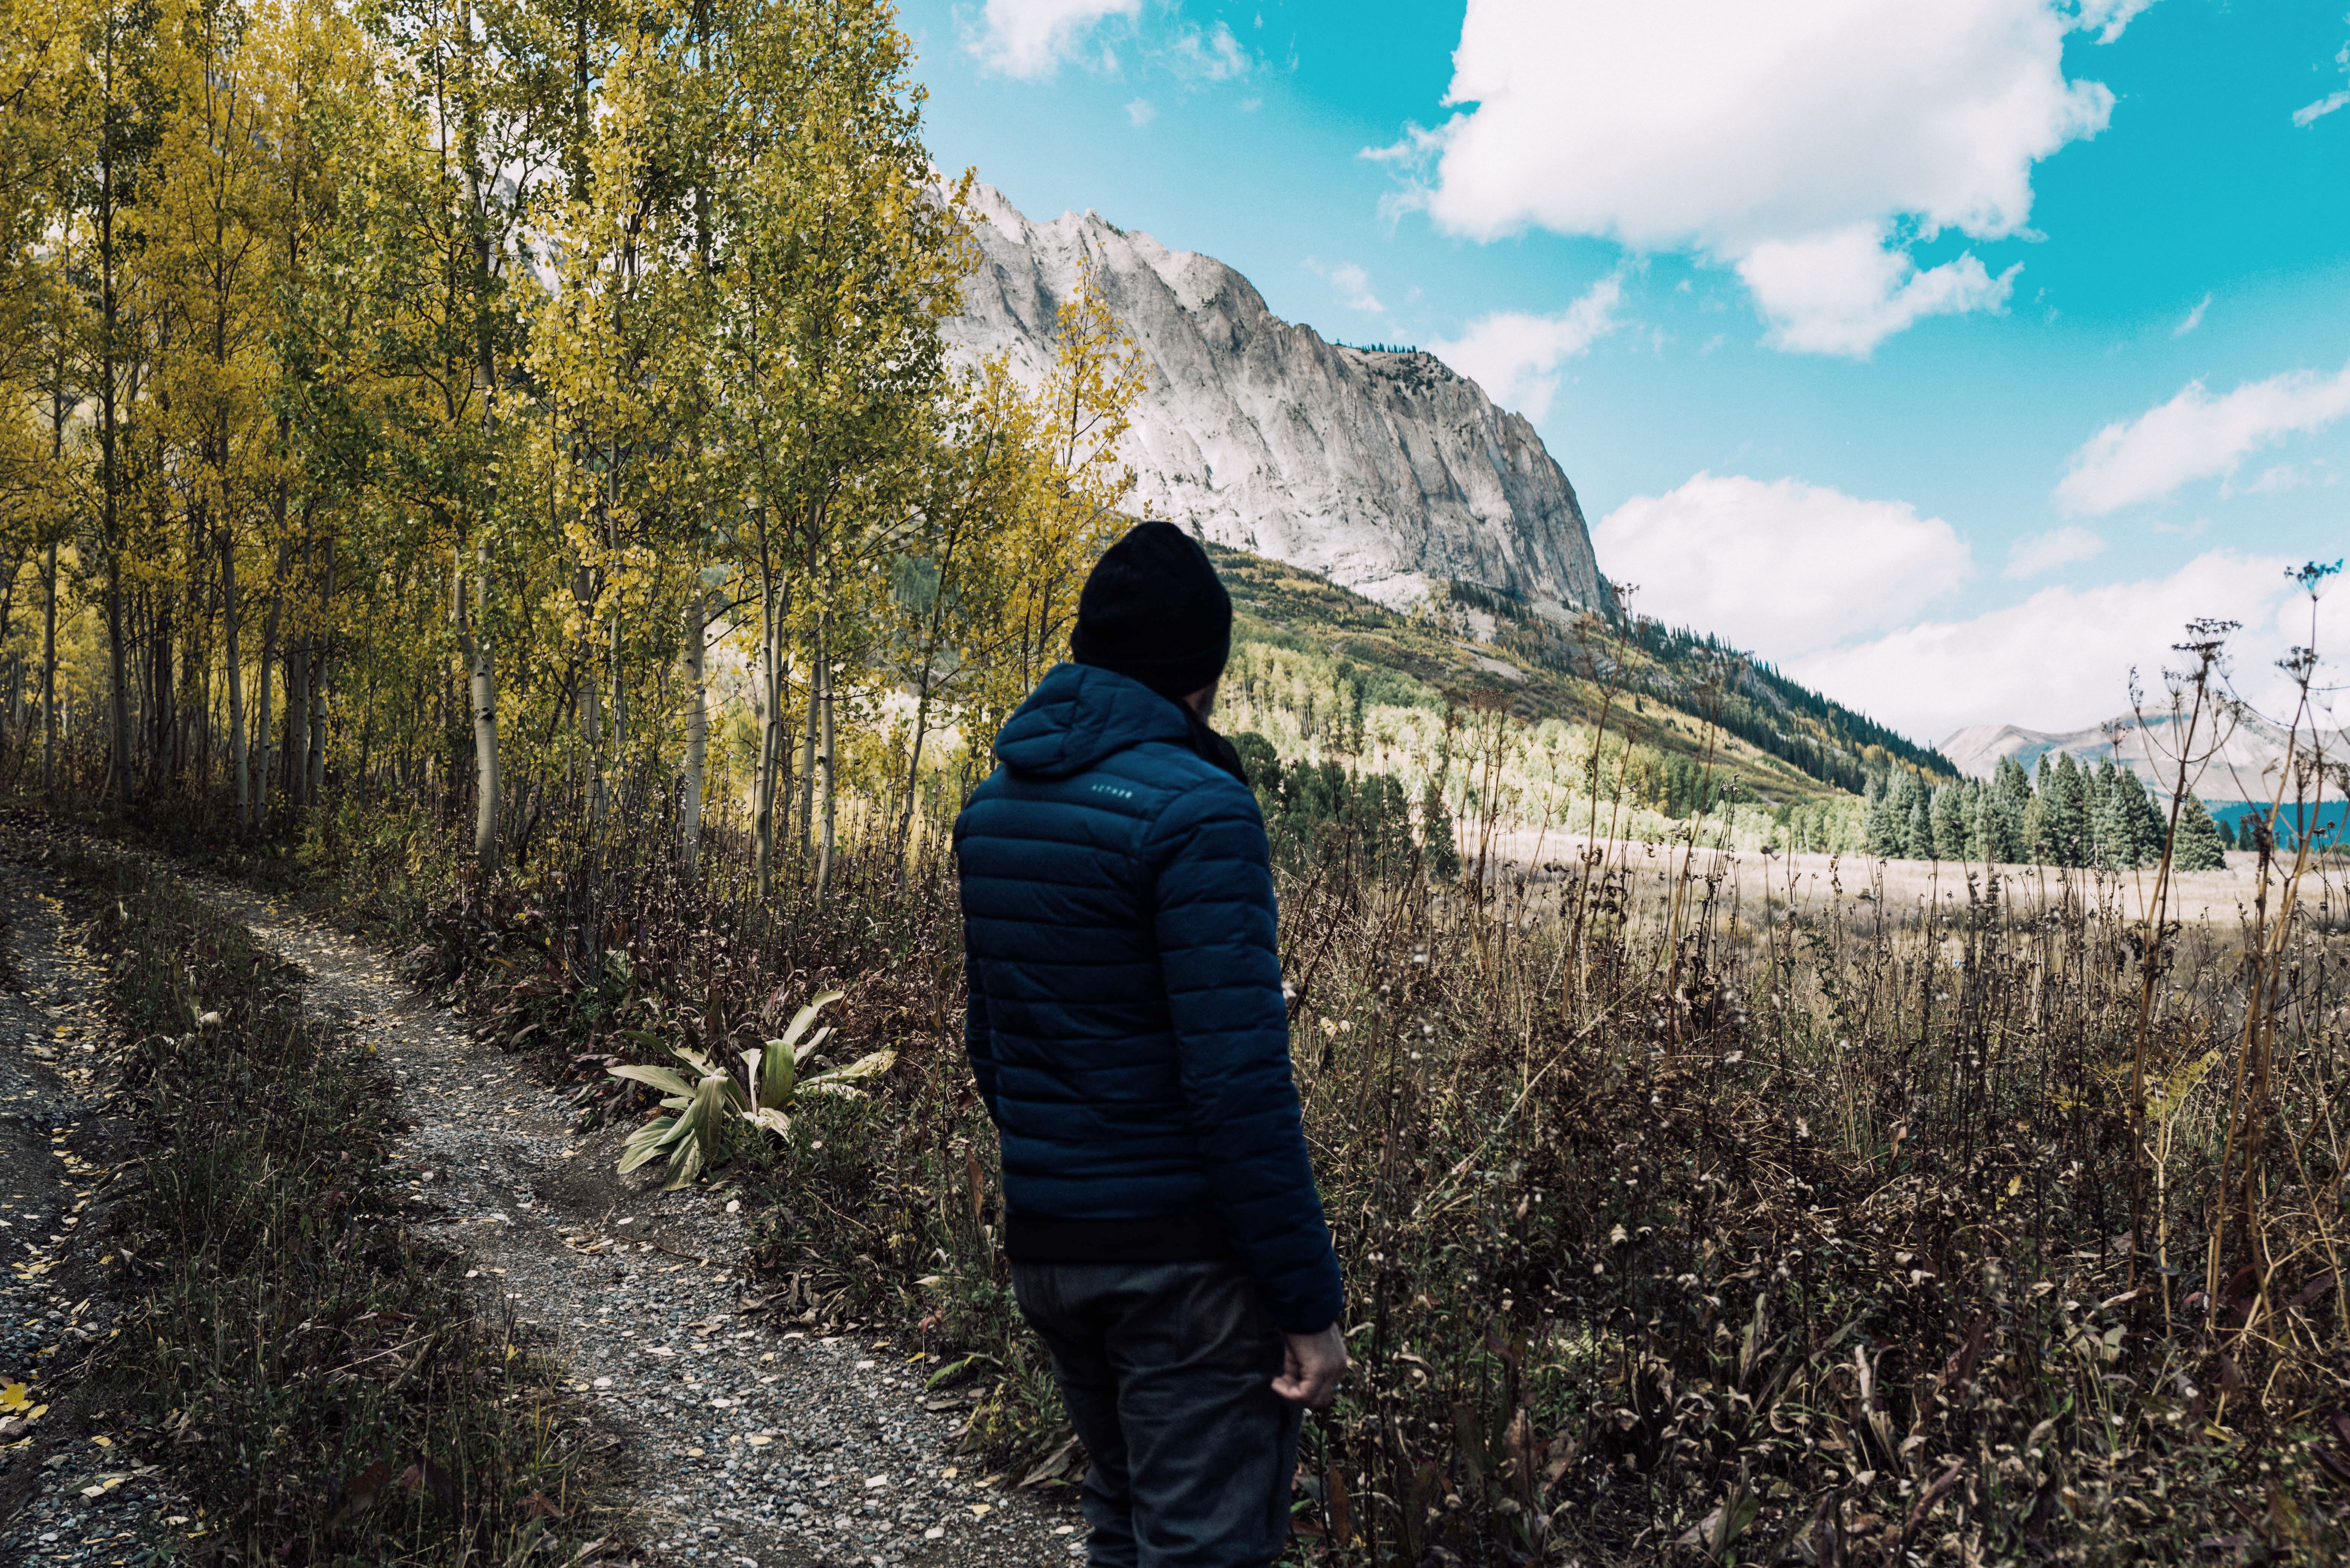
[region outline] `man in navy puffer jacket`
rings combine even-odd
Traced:
[[[1007,1251],[1020,1307],[1043,1341],[1090,1464],[1083,1498],[1098,1568],[1263,1568],[1284,1546],[1301,1407],[1327,1406],[1346,1366],[1340,1278],[1309,1164],[1291,1071],[1266,835],[1236,754],[1204,722],[1230,648],[1231,603],[1200,545],[1170,524],[1143,523],[1111,547],[1084,587],[1069,663],[1055,667],[995,738],[996,772],[976,790],[955,826],[970,995],[965,1040],[979,1088],[1002,1136]]]

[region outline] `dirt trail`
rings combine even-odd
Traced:
[[[106,1109],[99,1053],[106,1028],[106,975],[96,959],[78,943],[55,875],[33,861],[0,856],[0,1251],[9,1265],[0,1279],[0,1562],[49,1564],[112,1564],[148,1561],[156,1544],[202,1528],[194,1509],[157,1466],[128,1459],[123,1428],[76,1376],[84,1355],[116,1332],[118,1268],[102,1233],[120,1129]]]
[[[348,1020],[392,1070],[415,1126],[398,1155],[418,1214],[470,1259],[485,1307],[510,1309],[525,1328],[542,1332],[570,1368],[569,1387],[634,1461],[649,1562],[827,1568],[1030,1568],[1082,1560],[1082,1522],[1073,1508],[1008,1491],[948,1448],[961,1415],[927,1408],[921,1367],[889,1343],[816,1337],[745,1314],[743,1217],[701,1192],[658,1193],[653,1181],[614,1175],[621,1130],[575,1137],[563,1098],[397,978],[386,960],[348,937],[241,888],[206,881],[203,892],[310,976],[307,1005]]]

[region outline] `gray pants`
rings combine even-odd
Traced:
[[[1247,1273],[1233,1261],[1165,1263],[1014,1263],[1012,1283],[1024,1315],[1046,1345],[1063,1399],[1090,1461],[1081,1503],[1088,1522],[1090,1568],[1265,1568],[1285,1546],[1301,1412],[1268,1386],[1284,1366],[1284,1344]]]

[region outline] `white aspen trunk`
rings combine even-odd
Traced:
[[[623,786],[627,751],[627,691],[623,664],[624,649],[619,616],[617,611],[611,621],[607,645],[610,686],[610,794],[626,805]]]
[[[836,779],[835,753],[834,690],[828,639],[819,633],[815,677],[820,687],[821,763],[823,774],[820,846],[816,874],[818,899],[827,897],[835,852]]]
[[[286,760],[286,791],[289,801],[297,813],[308,806],[311,642],[307,634],[294,642],[289,651],[288,686],[286,703],[287,752]]]
[[[684,614],[684,659],[687,692],[686,742],[680,823],[681,857],[687,876],[697,875],[708,732],[708,717],[705,680],[707,594],[698,585],[687,599]]]
[[[812,830],[816,765],[816,736],[819,721],[819,678],[816,671],[821,651],[818,647],[816,659],[812,659],[806,683],[807,700],[805,722],[800,731],[797,742],[800,757],[800,784],[797,801],[797,834],[799,851],[804,862],[812,848]]]
[[[44,628],[41,686],[43,719],[43,784],[45,794],[55,789],[55,756],[58,725],[56,703],[57,578],[58,575],[57,545],[53,542],[47,547],[44,572],[45,587]]]
[[[628,745],[628,708],[621,618],[616,609],[608,629],[607,650],[610,685],[612,794],[619,794]],[[617,526],[617,474],[619,460],[616,441],[609,444],[605,483],[607,544],[618,559],[620,541]]]
[[[462,564],[457,572],[454,596],[456,636],[468,670],[476,768],[477,801],[474,849],[477,865],[484,882],[495,874],[499,864],[500,763],[496,722],[496,687],[491,643],[485,629],[474,627],[477,609],[469,607]],[[489,587],[489,567],[486,549],[477,547],[475,565],[475,603],[485,605]]]
[[[273,580],[269,607],[265,618],[264,639],[259,659],[255,734],[258,742],[253,776],[253,809],[255,824],[266,820],[276,738],[272,724],[273,680],[276,641],[283,605],[282,581],[290,558],[290,547],[281,545]]]
[[[589,568],[583,564],[574,567],[572,593],[584,623],[577,653],[580,671],[577,717],[580,739],[585,748],[584,780],[590,826],[601,827],[607,813],[604,776],[601,689],[594,672],[594,651],[590,638],[595,597]]]
[[[822,680],[824,616],[820,613],[815,618],[810,633],[812,656],[808,665],[806,722],[800,743],[801,785],[799,794],[798,849],[804,867],[814,847],[812,830],[816,777],[816,752]],[[804,520],[806,545],[806,567],[812,590],[818,583],[817,568],[820,558],[821,513],[811,511]]]
[[[307,628],[289,648],[286,706],[288,748],[286,794],[297,814],[307,807],[309,717],[312,638]],[[311,543],[306,533],[296,588],[297,601],[310,576]]]
[[[221,529],[221,623],[228,636],[228,649],[220,668],[228,678],[228,766],[237,777],[237,837],[254,830],[254,780],[244,741],[244,658],[237,635],[237,617],[243,609],[237,602],[237,538],[226,529]]]
[[[915,808],[921,755],[926,738],[928,711],[931,699],[929,663],[926,658],[921,678],[899,818],[894,838],[895,885],[901,893],[906,886],[906,861]]]
[[[325,574],[321,597],[321,632],[313,639],[313,663],[311,679],[309,799],[314,805],[324,800],[328,713],[326,689],[331,643],[324,628],[334,589],[336,560],[331,540],[326,547]]]
[[[55,685],[57,664],[56,637],[57,600],[58,547],[54,539],[47,547],[44,572],[45,600],[41,687],[43,722],[42,783],[45,795],[55,789],[55,753],[57,730]],[[61,338],[56,377],[52,384],[53,461],[62,462],[62,432],[66,420],[65,351]]]
[[[785,690],[782,677],[782,618],[774,587],[769,585],[762,598],[762,630],[760,650],[760,680],[762,708],[761,742],[754,805],[755,877],[757,894],[763,901],[771,889],[774,871],[778,777],[785,747]]]

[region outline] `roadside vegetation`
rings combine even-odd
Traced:
[[[123,1158],[106,1173],[81,1245],[109,1272],[118,1330],[93,1349],[81,1371],[82,1400],[120,1409],[141,1457],[163,1465],[203,1512],[182,1522],[184,1550],[205,1560],[301,1563],[565,1560],[592,1533],[590,1466],[563,1409],[552,1364],[505,1320],[484,1317],[464,1286],[456,1256],[407,1226],[389,1161],[400,1115],[388,1075],[338,1027],[302,1013],[296,975],[180,882],[131,854],[94,846],[54,855],[94,949],[111,959],[116,1038],[103,1056],[114,1104],[128,1119]]]

